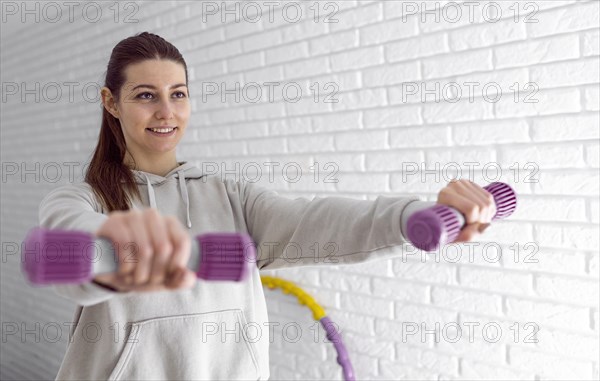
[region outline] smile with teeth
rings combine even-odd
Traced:
[[[176,128],[150,128],[148,129],[154,132],[161,133],[169,133],[175,129]]]

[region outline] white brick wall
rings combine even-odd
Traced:
[[[94,23],[95,7],[82,17],[83,3],[77,3],[71,23],[66,7],[57,22],[51,22],[56,13],[42,3],[2,2],[1,44],[2,252],[1,276],[2,354],[0,379],[53,379],[64,353],[68,331],[54,341],[48,323],[71,321],[74,306],[45,289],[36,289],[25,283],[10,243],[20,243],[26,231],[37,223],[37,204],[50,189],[69,181],[66,162],[75,162],[78,178],[94,147],[100,120],[100,102],[83,100],[83,85],[101,82],[112,47],[123,38],[145,30],[160,34],[179,48],[189,64],[193,109],[189,132],[179,148],[179,159],[227,163],[227,168],[251,162],[299,163],[305,171],[316,161],[321,172],[318,183],[309,174],[293,184],[276,175],[274,183],[262,183],[290,197],[339,196],[372,199],[378,195],[418,195],[432,201],[459,167],[467,178],[469,165],[475,170],[471,179],[483,185],[494,180],[507,181],[519,192],[519,210],[508,220],[497,223],[470,246],[461,245],[424,256],[409,247],[394,260],[370,262],[353,266],[292,269],[273,273],[295,281],[314,296],[342,328],[358,379],[598,379],[599,315],[599,92],[599,1],[492,2],[303,1],[303,17],[296,22],[282,18],[282,9],[294,2],[278,2],[271,23],[266,2],[252,2],[265,11],[261,16],[247,8],[255,23],[228,13],[203,14],[203,4],[217,6],[222,2],[90,2],[101,7],[102,16]],[[281,327],[272,346],[272,379],[342,379],[331,344],[314,342],[310,312],[279,292],[266,291],[271,321],[300,323],[306,335],[296,343],[283,341]],[[236,84],[279,82],[273,102],[221,101],[219,94],[202,99],[203,83]],[[298,83],[303,95],[296,104],[282,97],[281,89],[285,83]],[[50,168],[36,183],[35,176],[49,163],[60,163],[63,173],[55,183]],[[336,164],[338,184],[322,180],[332,171],[325,164]],[[70,102],[67,82],[78,83]],[[455,326],[461,327],[460,341],[452,342]],[[24,162],[30,173],[10,166]],[[55,102],[55,81],[63,92]],[[485,165],[493,165],[485,177],[482,171]],[[527,342],[535,330],[538,342]],[[498,179],[493,177],[497,167],[503,171]],[[331,94],[337,103],[323,101]],[[436,341],[431,332],[440,326]],[[495,102],[498,87],[503,97]],[[494,327],[502,334],[495,341]]]

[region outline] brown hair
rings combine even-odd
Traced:
[[[123,163],[127,148],[119,120],[102,107],[102,121],[97,145],[84,179],[92,188],[97,197],[108,212],[119,210],[129,210],[131,201],[130,193],[141,199],[140,193],[135,182],[134,176],[129,167]],[[178,49],[158,35],[146,32],[142,32],[119,42],[113,49],[108,64],[104,86],[110,90],[116,101],[119,100],[121,88],[125,81],[125,70],[128,65],[135,64],[148,59],[165,59],[180,63],[184,66],[187,86],[188,82],[187,65]]]

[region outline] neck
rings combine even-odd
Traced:
[[[137,158],[135,162],[136,165],[134,166],[131,156],[126,155],[124,162],[128,167],[132,169],[154,174],[165,177],[164,176],[179,165],[174,155],[168,157],[147,159],[145,160]]]

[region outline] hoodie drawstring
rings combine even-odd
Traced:
[[[190,218],[189,203],[189,198],[187,190],[187,188],[185,180],[184,172],[185,171],[181,170],[177,172],[178,174],[180,187],[180,191],[185,202],[187,214],[187,224],[188,228],[191,228],[192,226]]]
[[[184,201],[186,206],[187,220],[187,227],[191,228],[192,226],[190,218],[189,202],[189,198],[185,181],[184,170],[178,171],[180,194]],[[150,203],[150,208],[156,208],[156,203],[154,190],[148,176],[144,174],[146,178],[147,182],[148,196]]]
[[[146,178],[147,182],[148,196],[150,203],[150,207],[152,208],[156,208],[156,204],[154,191],[150,181],[147,175],[143,174]]]

